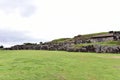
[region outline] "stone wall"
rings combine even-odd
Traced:
[[[102,42],[109,41],[113,41],[115,39],[112,37],[107,37],[105,38],[98,38],[90,39],[90,42],[94,43],[97,42]]]
[[[71,47],[67,49],[67,51],[72,52],[90,52],[103,53],[120,53],[120,46],[109,46],[95,45],[87,45],[89,46],[85,46],[78,48]]]
[[[120,40],[120,32],[115,32],[113,33],[114,35],[114,40]]]
[[[9,50],[56,50],[61,51],[62,49],[62,51],[77,52],[89,52],[104,53],[120,53],[120,46],[109,46],[97,45],[93,45],[83,46],[78,48],[77,46],[77,48],[72,46],[72,44],[67,44],[63,43],[59,44],[52,44],[48,43],[50,44],[47,43],[46,44],[38,45],[17,45],[10,48],[6,48]]]

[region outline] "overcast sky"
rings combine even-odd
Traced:
[[[58,38],[67,37],[71,37],[75,36],[79,34],[85,34],[98,32],[102,32],[114,30],[120,30],[120,0],[0,0],[0,46],[1,44],[6,45],[10,45],[14,43],[32,42],[43,41],[47,41]]]

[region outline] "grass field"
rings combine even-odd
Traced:
[[[30,50],[26,51],[7,51],[1,50],[0,53],[0,80],[120,80],[120,54],[105,54],[87,53],[81,53],[58,51],[34,51]]]

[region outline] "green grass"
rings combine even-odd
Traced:
[[[99,32],[101,33],[97,33],[87,34],[75,36],[74,38],[81,37],[85,39],[88,39],[94,36],[105,34],[109,33],[107,32]]]
[[[87,53],[68,52],[60,51],[34,51],[30,50],[26,51],[25,50],[19,51],[9,51],[1,50],[0,53],[0,80],[119,80],[120,78],[120,54],[105,54]]]
[[[56,39],[50,42],[55,43],[61,43],[71,41],[71,38],[59,38],[61,39]]]
[[[83,35],[83,37],[88,38],[99,35],[106,34],[109,32],[101,32],[99,33],[95,33]]]
[[[73,47],[79,48],[79,47],[91,45],[97,45],[110,46],[120,46],[120,41],[108,41],[106,42],[101,42],[89,43],[77,44],[73,45]]]

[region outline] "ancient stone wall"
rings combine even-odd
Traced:
[[[112,37],[107,37],[105,38],[100,38],[90,39],[90,42],[94,43],[97,42],[102,42],[109,41],[113,41],[115,39]]]
[[[67,51],[72,52],[90,52],[103,53],[120,53],[120,46],[110,46],[96,45],[87,45],[89,46],[85,46],[78,48],[71,47],[67,49]]]
[[[114,40],[120,40],[120,32],[115,32],[113,33],[114,35]]]

